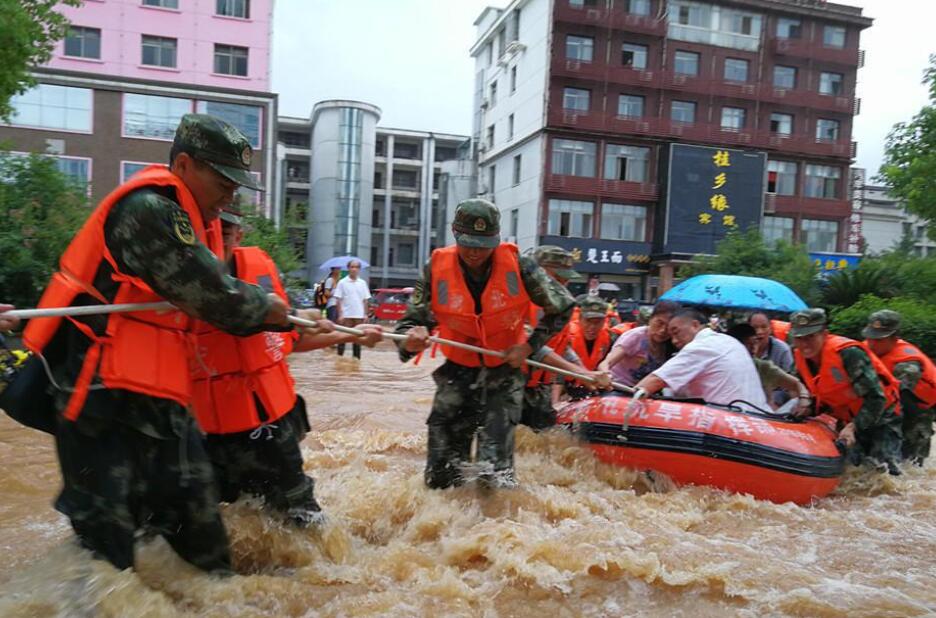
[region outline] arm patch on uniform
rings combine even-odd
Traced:
[[[180,241],[188,245],[194,245],[196,241],[195,233],[190,220],[186,214],[179,209],[175,209],[172,215],[173,221],[173,227],[175,234]]]

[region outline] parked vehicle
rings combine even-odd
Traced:
[[[389,321],[395,321],[400,319],[403,315],[410,297],[414,291],[412,287],[404,288],[381,288],[373,290],[372,307],[372,318],[376,320]]]

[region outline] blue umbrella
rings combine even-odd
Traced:
[[[332,268],[339,268],[346,271],[348,263],[353,260],[357,260],[361,264],[361,268],[365,269],[369,267],[369,262],[355,256],[345,255],[347,256],[341,256],[330,258],[320,265],[319,270],[328,270]]]
[[[794,292],[782,283],[763,278],[732,275],[699,275],[682,282],[661,296],[659,300],[666,300],[689,304],[705,305],[713,307],[766,310],[787,313],[808,308],[806,303]]]

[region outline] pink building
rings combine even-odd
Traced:
[[[72,34],[57,45],[53,59],[46,65],[50,68],[131,78],[259,91],[269,91],[272,17],[273,0],[86,0],[81,7],[63,7],[59,10],[70,19]]]

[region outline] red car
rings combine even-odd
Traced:
[[[413,292],[412,286],[405,288],[382,288],[374,290],[372,299],[373,307],[372,317],[377,320],[390,321],[397,321],[403,316],[410,297]]]

